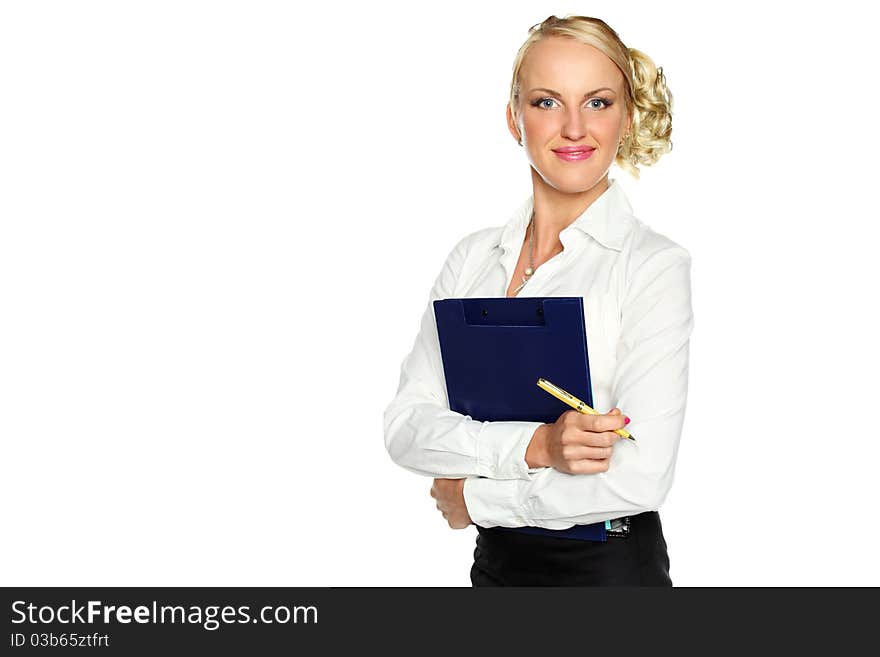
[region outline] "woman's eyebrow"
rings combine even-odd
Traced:
[[[561,98],[561,94],[558,92],[550,89],[544,88],[533,88],[528,92],[531,93],[537,91],[545,92],[556,97]],[[584,94],[585,98],[601,91],[605,90],[617,93],[615,90],[609,87],[601,87],[588,92]]]

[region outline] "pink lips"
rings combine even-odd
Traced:
[[[587,159],[590,157],[595,149],[588,149],[573,147],[565,147],[552,151],[561,159],[568,161],[579,161]]]

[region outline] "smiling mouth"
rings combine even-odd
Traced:
[[[568,147],[566,148],[554,149],[553,148],[554,152],[570,154],[575,153],[579,153],[590,152],[596,149],[591,147],[586,147],[574,148]]]
[[[577,161],[587,159],[591,156],[595,149],[581,149],[583,150],[566,151],[556,150],[552,151],[561,159],[568,161]]]

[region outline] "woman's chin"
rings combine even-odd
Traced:
[[[563,176],[555,175],[551,176],[541,175],[541,177],[546,184],[559,192],[567,194],[581,194],[589,191],[602,181],[607,173],[607,171],[598,176],[594,171],[588,174],[584,173],[580,175],[567,175]]]

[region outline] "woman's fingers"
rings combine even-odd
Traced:
[[[613,431],[596,432],[587,430],[585,431],[570,432],[563,441],[562,447],[571,446],[583,446],[597,448],[610,448],[622,437]]]
[[[612,432],[617,429],[623,428],[626,425],[625,416],[621,414],[588,415],[584,414],[577,414],[579,415],[571,421],[575,426],[582,431],[598,433],[605,432]]]
[[[569,465],[571,474],[595,474],[609,471],[610,459],[595,460],[589,459],[570,462]]]
[[[610,410],[608,414],[618,416],[622,415],[622,411],[618,408],[616,407]],[[623,415],[625,424],[628,424],[630,421],[630,417]]]
[[[565,445],[562,451],[563,457],[569,462],[587,459],[607,459],[611,457],[612,453],[612,447],[599,447],[584,445]]]
[[[626,427],[627,419],[619,408],[615,407],[605,414],[589,415],[570,410],[561,414],[546,436],[546,446],[551,466],[559,471],[575,474],[594,474],[608,471],[613,447],[621,438],[615,431]]]

